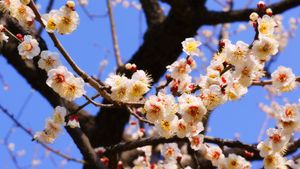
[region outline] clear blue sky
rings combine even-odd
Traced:
[[[98,18],[91,20],[83,13],[81,8],[77,7],[82,22],[73,34],[59,37],[66,48],[80,67],[90,74],[97,74],[100,62],[105,58],[110,62],[104,72],[103,79],[110,72],[115,69],[115,62],[112,53],[112,46],[108,17]],[[252,87],[247,95],[238,101],[226,103],[215,110],[210,120],[209,126],[211,130],[208,135],[224,138],[234,138],[235,133],[240,133],[240,140],[250,143],[255,142],[262,124],[265,118],[265,114],[258,109],[258,102],[268,103],[265,98],[266,92],[262,87]],[[43,130],[45,119],[50,116],[52,112],[52,108],[48,103],[38,92],[34,92],[26,82],[11,66],[6,63],[6,60],[0,57],[0,72],[9,86],[8,92],[0,88],[0,103],[13,113],[17,113],[28,96],[33,93],[32,97],[26,107],[20,121],[26,126],[32,128],[33,132]],[[121,53],[124,60],[129,59],[136,50],[142,41],[140,31],[144,32],[146,28],[144,16],[141,12],[131,8],[125,9],[120,6],[114,8],[116,24]],[[43,162],[35,168],[59,168],[63,159],[53,154],[46,156],[45,151],[42,147],[32,141],[23,131],[17,129],[9,139],[15,144],[15,151],[26,149],[26,155],[17,159],[22,166],[26,166],[30,164],[32,159],[38,159]],[[278,65],[282,65],[293,68],[295,74],[300,75],[299,58],[300,56],[298,51],[300,39],[300,31],[298,30],[295,38],[291,39],[287,47],[278,58],[277,62],[272,65],[271,70],[275,70]],[[81,158],[81,156],[73,142],[68,135],[66,131],[50,146],[74,157]],[[10,169],[14,167],[8,154],[3,145],[0,145],[0,169]],[[90,0],[90,4],[87,8],[91,13],[104,14],[106,10],[105,1]],[[0,139],[2,139],[12,124],[12,122],[0,112]],[[232,37],[232,41],[241,40],[251,43],[253,33],[251,29],[241,33],[237,36]],[[287,24],[287,19],[292,16],[299,17],[299,7],[283,14]],[[299,88],[292,93],[283,94],[291,101],[297,101],[299,97]],[[57,51],[48,37],[44,32],[43,36],[47,43],[50,50]],[[78,169],[82,166],[70,161],[64,168]],[[210,9],[220,9],[213,1],[209,1],[208,5]],[[243,6],[245,2],[236,0],[235,9],[239,8]],[[55,8],[59,8],[66,1],[56,0]],[[96,108],[90,106],[86,108],[93,114],[97,112]],[[88,94],[92,95],[93,91],[89,90]],[[81,104],[84,100],[78,100]],[[42,9],[46,8],[43,3]],[[272,122],[268,124],[272,126]],[[110,51],[108,54],[107,49]]]

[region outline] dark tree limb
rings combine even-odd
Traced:
[[[234,10],[226,12],[218,11],[207,11],[205,14],[204,24],[209,25],[214,25],[222,23],[234,22],[241,21],[248,21],[249,19],[250,14],[255,11],[257,12],[257,9],[243,9],[239,10]],[[271,8],[273,12],[273,14],[279,14],[284,12],[288,10],[299,6],[300,4],[300,0],[283,0],[281,1],[276,3],[270,4],[272,5],[267,6],[267,8]]]
[[[158,0],[140,0],[143,9],[146,17],[146,20],[148,27],[151,27],[158,24],[162,23],[165,18],[163,11],[160,6],[158,2]]]
[[[257,148],[257,144],[247,144],[242,142],[238,140],[233,140],[217,138],[206,136],[205,135],[204,142],[206,143],[210,143],[215,144],[221,147],[227,147],[224,152],[225,154],[234,153],[242,156],[249,160],[253,161],[254,160],[262,160],[262,158],[259,154],[259,150]],[[189,142],[188,138],[183,138],[173,137],[168,139],[161,137],[152,137],[150,138],[145,138],[138,140],[130,142],[125,142],[109,147],[105,153],[106,154],[110,154],[119,153],[123,151],[126,151],[149,145],[156,145],[160,144],[177,142],[178,143],[182,142],[189,143]],[[297,150],[300,146],[300,139],[288,143],[287,148],[285,155],[288,155],[293,153],[297,151]],[[254,154],[252,156],[248,156],[245,152],[246,151]]]

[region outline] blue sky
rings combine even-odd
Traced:
[[[67,50],[71,55],[80,67],[91,75],[98,73],[99,65],[103,59],[108,59],[108,64],[102,76],[103,80],[107,74],[115,69],[115,63],[112,51],[112,45],[108,17],[98,18],[91,20],[83,13],[82,9],[78,7],[81,22],[78,28],[73,34],[64,36],[58,36]],[[241,140],[253,144],[256,140],[262,124],[266,116],[257,106],[259,102],[269,103],[265,98],[267,93],[262,87],[252,87],[247,94],[241,100],[224,104],[217,108],[213,113],[209,123],[211,130],[207,135],[231,139],[235,137],[238,132]],[[37,92],[33,91],[23,78],[0,56],[0,72],[9,87],[7,91],[0,87],[0,103],[4,106],[11,112],[17,114],[20,110],[22,105],[30,95],[32,96],[25,108],[20,120],[24,125],[30,128],[34,131],[38,131],[44,129],[44,123],[47,117],[51,116],[52,108],[44,98]],[[120,49],[123,60],[128,60],[138,48],[142,41],[141,37],[141,33],[145,31],[146,27],[144,16],[141,12],[131,8],[124,8],[119,5],[114,8],[114,11]],[[26,149],[26,155],[17,159],[22,166],[26,166],[30,164],[32,159],[37,159],[43,162],[35,168],[59,168],[63,159],[54,154],[46,155],[45,150],[40,146],[32,141],[23,131],[16,129],[8,141],[15,143],[15,151]],[[281,53],[276,63],[271,66],[271,71],[275,70],[278,65],[283,65],[287,67],[291,67],[296,75],[300,75],[299,58],[300,56],[297,50],[300,41],[299,30],[297,30],[296,37],[290,40],[288,45],[285,50]],[[74,157],[81,158],[81,156],[73,142],[68,135],[66,131],[50,146]],[[9,169],[14,167],[5,147],[0,144],[0,169]],[[106,6],[105,1],[97,1],[91,0],[88,9],[91,13],[104,14],[106,10]],[[0,139],[2,139],[12,124],[12,122],[0,112]],[[250,43],[254,32],[250,29],[231,38],[232,41],[242,40],[246,42]],[[287,23],[289,17],[294,16],[299,18],[299,7],[284,14],[284,23]],[[292,102],[299,100],[299,88],[292,93],[283,94]],[[48,37],[44,32],[43,37],[46,41],[50,50],[57,51]],[[82,166],[72,162],[66,164],[65,168],[71,168],[78,169]],[[208,2],[209,9],[221,9],[212,1]],[[97,109],[92,106],[85,108],[93,114],[97,113]],[[56,0],[55,8],[59,8],[66,1],[60,1]],[[244,6],[243,1],[238,1],[235,5],[236,9]],[[94,91],[87,87],[88,91],[88,95],[93,95]],[[80,98],[77,102],[80,104],[84,101]],[[268,126],[273,126],[272,119]],[[211,27],[205,27],[205,29],[211,29]],[[237,23],[231,26],[236,27]],[[62,59],[65,65],[68,64]],[[206,56],[210,56],[209,51]],[[44,3],[41,8],[44,9]]]

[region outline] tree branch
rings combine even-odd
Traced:
[[[225,146],[229,148],[223,153],[227,154],[232,152],[237,153],[242,156],[246,158],[248,160],[260,160],[264,159],[259,155],[259,150],[255,147],[257,147],[257,144],[247,144],[237,140],[232,140],[217,138],[206,136],[205,135],[204,142],[206,143],[210,143],[215,144],[221,147]],[[119,153],[123,151],[126,151],[149,145],[155,145],[167,143],[179,142],[183,142],[187,143],[189,142],[188,138],[183,138],[173,137],[168,139],[161,137],[152,137],[150,138],[142,138],[142,139],[130,142],[124,142],[107,148],[105,154],[110,154]],[[293,153],[296,152],[300,145],[300,139],[297,140],[287,144],[287,150],[285,154],[286,155],[288,155]],[[245,154],[245,151],[253,153],[253,156],[250,157]]]
[[[118,43],[117,34],[115,28],[115,24],[114,20],[112,7],[111,5],[111,1],[109,0],[107,0],[107,5],[109,18],[111,31],[113,43],[113,45],[116,61],[118,67],[122,67],[123,66],[123,62],[122,61],[119,47]]]
[[[163,11],[160,6],[157,0],[140,0],[143,9],[146,17],[146,21],[148,25],[148,27],[151,27],[158,24],[162,23],[165,18]]]
[[[234,22],[241,21],[248,21],[251,13],[256,11],[257,13],[257,9],[243,9],[239,10],[234,10],[226,12],[220,11],[207,11],[205,14],[204,20],[204,24],[210,25],[214,25],[222,23]],[[300,5],[300,0],[282,0],[282,1],[275,3],[272,4],[266,7],[267,8],[271,8],[273,12],[274,16],[276,14],[282,13],[288,10],[296,7]]]

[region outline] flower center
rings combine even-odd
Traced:
[[[33,48],[33,46],[29,43],[25,43],[23,46],[23,50],[27,51],[31,51]]]
[[[56,83],[62,83],[66,80],[65,79],[64,75],[60,74],[58,74],[56,75],[54,81],[55,79]]]
[[[284,82],[288,79],[288,76],[285,74],[279,74],[278,76],[278,80],[283,83]]]

